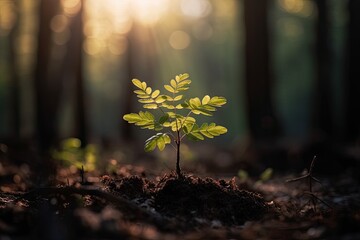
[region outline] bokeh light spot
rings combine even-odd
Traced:
[[[52,30],[53,31],[57,33],[62,32],[68,27],[68,19],[65,15],[61,14],[62,15],[57,15],[53,17],[51,21],[50,26]]]
[[[314,9],[312,1],[304,0],[278,0],[278,2],[281,8],[287,12],[292,13],[299,14],[305,17],[309,17],[313,13],[313,9]]]
[[[113,35],[113,37],[109,39],[108,44],[108,48],[111,53],[115,55],[120,55],[124,53],[127,49],[128,43],[126,37],[121,36],[117,37],[114,37]]]
[[[4,36],[8,34],[9,32],[13,27],[16,21],[17,16],[16,15],[16,11],[14,3],[9,1],[3,1],[5,2],[0,2],[0,36],[2,35]]]
[[[193,17],[198,18],[204,17],[211,13],[212,9],[212,6],[208,0],[182,0],[181,3],[181,10],[183,14],[189,16]]]
[[[105,46],[104,42],[99,39],[93,38],[86,38],[86,39],[83,45],[83,48],[86,53],[90,55],[94,55],[98,54],[102,51]]]
[[[60,32],[55,32],[55,34],[53,34],[53,39],[54,43],[58,45],[62,45],[66,44],[69,40],[71,35],[70,32],[70,31],[67,27],[64,31]]]
[[[190,45],[191,41],[190,37],[186,32],[182,31],[174,31],[170,36],[169,40],[169,44],[170,44],[172,48],[179,50],[185,49],[186,48]]]
[[[74,15],[80,10],[81,6],[81,1],[79,0],[61,0],[61,4],[63,8],[64,13],[67,15],[72,16]]]

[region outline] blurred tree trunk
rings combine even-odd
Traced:
[[[345,95],[346,99],[345,103],[345,116],[346,136],[346,140],[351,141],[351,142],[360,140],[360,69],[359,65],[360,53],[360,14],[359,16],[360,8],[360,1],[356,0],[349,0],[348,7],[349,14],[348,37],[347,52],[348,60],[348,69],[347,75],[345,79],[345,85],[346,91]]]
[[[51,76],[49,71],[51,64],[51,51],[53,46],[52,41],[52,32],[50,28],[51,19],[56,15],[59,5],[59,0],[54,1],[42,0],[39,3],[39,18],[38,41],[36,57],[36,62],[34,74],[35,108],[36,108],[35,119],[36,142],[40,157],[36,162],[36,174],[38,184],[47,184],[48,181],[52,179],[55,171],[55,167],[49,152],[50,147],[54,144],[56,136],[56,119],[52,111],[52,106],[57,99],[54,99],[53,91],[52,90],[57,88],[52,86],[55,79]]]
[[[245,39],[246,43],[245,48],[245,59],[246,95],[247,119],[251,135],[256,139],[270,139],[279,135],[279,128],[278,121],[274,113],[272,94],[272,80],[269,62],[269,45],[268,22],[268,0],[244,0],[245,35]]]
[[[75,91],[75,126],[76,136],[80,139],[85,147],[88,141],[88,137],[86,111],[87,110],[86,101],[83,72],[83,41],[84,37],[83,32],[83,1],[77,14],[73,20],[71,32],[73,33],[72,38],[73,51],[70,50],[70,54],[73,52],[74,54],[74,73],[76,84]]]
[[[49,71],[51,59],[52,39],[52,33],[50,26],[51,19],[56,15],[59,5],[59,0],[54,1],[41,0],[39,4],[39,19],[38,42],[35,71],[34,74],[35,99],[36,109],[36,137],[39,150],[43,153],[47,151],[54,142],[56,133],[55,126],[56,126],[54,116],[49,111],[53,100],[51,93],[49,95],[49,90],[51,86]]]
[[[20,119],[20,86],[19,77],[17,72],[18,70],[17,65],[17,61],[16,57],[17,55],[16,48],[17,50],[16,41],[18,25],[20,15],[18,13],[16,21],[9,35],[9,68],[11,78],[10,85],[12,108],[12,114],[11,112],[12,118],[12,138],[14,138],[14,141],[17,142],[20,140],[20,126],[21,128]]]
[[[136,54],[136,43],[135,28],[136,24],[134,21],[132,28],[128,33],[127,38],[128,42],[127,49],[127,56],[126,63],[127,75],[127,79],[125,79],[125,85],[122,91],[124,95],[123,110],[121,118],[125,114],[133,112],[133,100],[132,102],[133,96],[133,91],[130,90],[133,89],[133,85],[131,81],[135,76],[134,57]],[[122,139],[127,140],[132,140],[133,138],[133,132],[131,127],[130,124],[126,124],[122,125],[124,126],[122,130]]]
[[[315,130],[318,136],[316,137],[323,137],[328,138],[332,137],[333,131],[333,123],[331,98],[331,56],[330,52],[331,46],[330,46],[329,21],[330,23],[329,17],[328,0],[315,0],[317,8],[317,18],[318,16],[316,27],[316,73],[315,96],[314,123]]]

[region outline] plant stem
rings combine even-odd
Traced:
[[[177,147],[176,150],[176,158],[177,156],[176,165],[176,172],[179,179],[180,177],[181,179],[182,175],[180,167],[180,143],[181,145],[180,131],[177,131],[177,138],[175,142]]]

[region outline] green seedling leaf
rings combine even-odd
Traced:
[[[151,95],[151,98],[155,99],[156,98],[159,96],[160,92],[159,90],[155,90]]]
[[[129,122],[129,123],[133,123],[137,126],[139,126],[143,128],[152,129],[154,129],[154,125],[155,121],[154,120],[154,116],[149,112],[144,112],[140,111],[138,115],[137,113],[132,113],[124,115],[123,119]]]
[[[166,145],[167,144],[171,143],[171,139],[170,138],[167,134],[163,133],[157,133],[157,134],[153,136],[146,140],[145,144],[145,148],[144,148],[146,152],[153,151],[157,146],[161,152],[164,149]]]
[[[151,99],[139,99],[138,101],[141,103],[153,103],[154,101],[154,100],[150,98]]]
[[[213,123],[204,123],[199,127],[193,115],[199,115],[212,116],[213,112],[226,103],[226,98],[217,96],[211,97],[208,94],[201,98],[196,97],[184,100],[184,96],[177,93],[188,90],[192,81],[189,78],[189,74],[185,73],[176,76],[164,85],[164,89],[171,94],[161,94],[160,90],[154,90],[144,82],[134,78],[132,82],[137,89],[134,91],[143,107],[150,110],[160,110],[161,114],[155,119],[154,115],[148,111],[136,113],[124,114],[123,119],[129,123],[140,127],[144,129],[149,129],[157,132],[169,127],[170,133],[157,133],[145,141],[145,151],[152,151],[157,147],[161,152],[173,139],[173,143],[177,145],[178,150],[184,137],[197,141],[203,140],[206,138],[212,138],[227,133],[227,128]],[[177,154],[177,167],[176,171],[179,177],[181,174],[179,163],[179,154]]]
[[[143,107],[147,109],[157,109],[158,107],[158,105],[156,104],[145,104]]]
[[[263,182],[267,181],[271,178],[273,173],[273,169],[272,168],[268,168],[266,169],[262,172],[260,176],[260,180]]]
[[[164,88],[171,93],[177,93],[177,92],[172,86],[168,85],[164,85]]]
[[[133,79],[132,82],[135,86],[143,90],[144,90],[143,87],[142,82],[141,81],[137,79]]]
[[[204,96],[201,103],[203,104],[201,105],[207,105],[209,103],[210,99],[211,99],[209,95],[205,95],[207,96]]]

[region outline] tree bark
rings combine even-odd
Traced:
[[[16,50],[17,46],[16,45],[16,41],[18,25],[19,20],[17,19],[9,35],[9,69],[11,78],[10,85],[12,108],[11,117],[12,115],[12,136],[17,143],[20,139],[20,102],[20,86],[19,77],[17,73],[17,60],[16,56],[17,54]],[[19,13],[17,17],[19,19]]]
[[[314,123],[315,130],[321,137],[328,138],[332,137],[333,131],[333,123],[331,97],[331,57],[330,46],[329,21],[328,0],[315,0],[318,12],[318,17],[316,27],[316,73],[315,96]]]
[[[347,75],[345,78],[345,90],[346,88],[345,97],[345,124],[346,140],[350,142],[359,141],[360,139],[360,79],[359,81],[360,73],[360,68],[358,63],[360,58],[360,31],[359,33],[360,25],[360,18],[359,14],[360,10],[360,1],[356,0],[349,0],[348,6],[349,16],[348,35],[347,54],[348,58],[347,67]]]
[[[87,105],[84,82],[83,71],[83,48],[82,48],[84,36],[83,35],[83,20],[82,22],[83,14],[83,1],[80,8],[80,9],[76,16],[74,17],[73,22],[72,30],[73,36],[72,35],[75,57],[74,62],[74,72],[76,84],[75,102],[75,123],[76,135],[81,141],[84,147],[88,142],[88,133],[87,120],[86,115]]]
[[[278,121],[275,116],[272,97],[272,82],[269,61],[269,44],[268,21],[268,0],[244,0],[245,39],[246,43],[245,48],[245,78],[247,117],[250,133],[255,139],[270,139],[278,136],[279,130]]]
[[[55,125],[53,117],[49,112],[50,107],[53,100],[48,92],[50,88],[49,77],[49,70],[51,60],[52,38],[52,32],[50,28],[50,22],[57,12],[59,4],[59,2],[57,1],[40,0],[39,19],[38,44],[36,62],[34,77],[35,97],[36,113],[36,121],[35,125],[37,142],[40,152],[46,152],[54,142],[55,138]]]

